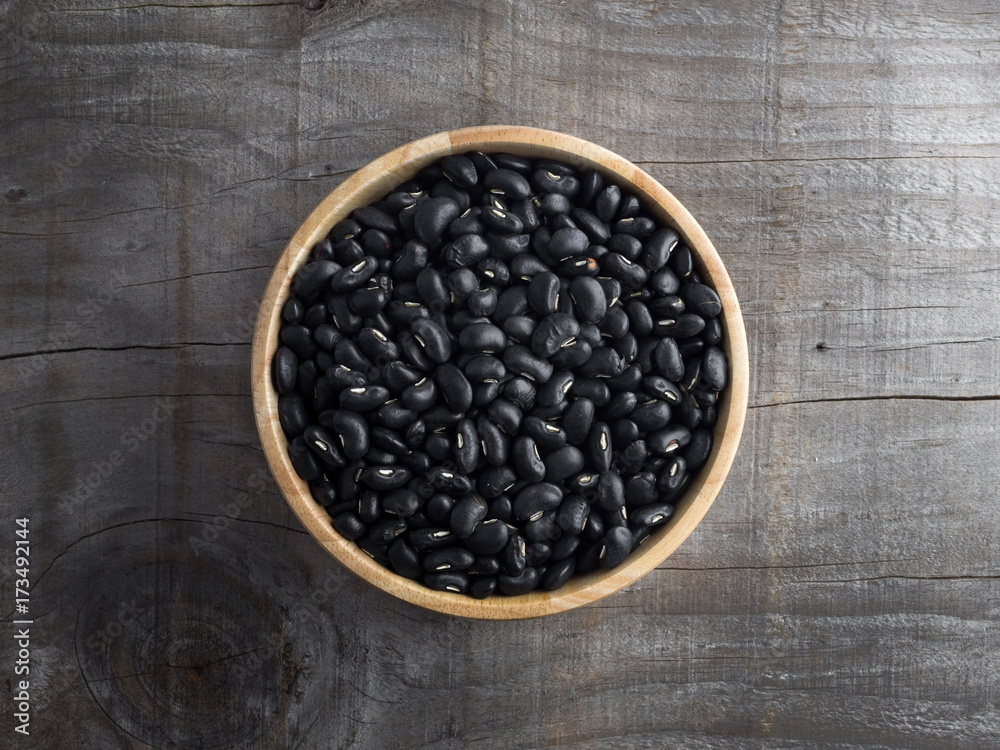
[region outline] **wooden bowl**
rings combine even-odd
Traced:
[[[636,581],[668,557],[694,529],[713,502],[731,468],[744,424],[748,395],[748,354],[745,330],[733,285],[716,251],[701,227],[669,191],[629,161],[593,143],[561,133],[525,127],[487,126],[455,130],[422,138],[385,154],[353,174],[325,198],[298,229],[281,256],[268,283],[258,314],[252,349],[252,388],[255,416],[266,459],[282,493],[298,518],[327,551],[354,573],[384,591],[413,604],[446,614],[485,619],[511,619],[543,616],[579,607],[603,598]],[[372,560],[355,543],[345,540],[333,529],[327,512],[312,498],[308,486],[293,470],[287,452],[287,441],[277,418],[277,395],[271,380],[271,360],[278,347],[282,305],[288,298],[292,276],[304,264],[313,245],[356,208],[374,202],[430,164],[447,155],[471,151],[508,152],[525,156],[552,158],[582,168],[593,168],[639,196],[647,210],[659,221],[676,229],[696,256],[697,269],[721,296],[724,346],[729,362],[729,384],[720,401],[711,455],[676,507],[675,516],[616,569],[595,571],[574,578],[555,592],[536,591],[516,597],[496,595],[480,601],[464,595],[435,591],[396,574]]]

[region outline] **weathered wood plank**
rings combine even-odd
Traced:
[[[333,2],[314,13],[293,2],[135,3],[70,0],[37,5],[7,0],[0,9],[0,124],[6,148],[0,166],[0,349],[2,526],[27,513],[33,518],[35,746],[533,748],[982,748],[1000,745],[1000,584],[998,272],[1000,16],[991,2],[808,2],[478,3]],[[751,408],[743,445],[725,489],[697,531],[655,573],[601,604],[540,622],[487,623],[455,621],[408,607],[353,579],[304,533],[270,483],[256,441],[249,399],[249,325],[270,267],[310,208],[352,170],[405,140],[452,127],[502,121],[561,129],[593,140],[643,164],[693,211],[723,254],[743,302],[753,355]],[[0,588],[11,590],[12,572],[0,565]]]

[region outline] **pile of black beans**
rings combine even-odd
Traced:
[[[280,422],[288,438],[291,463],[332,518],[334,528],[380,563],[429,587],[478,597],[556,589],[578,573],[617,566],[674,513],[674,506],[710,453],[719,393],[727,384],[727,360],[721,348],[720,299],[695,270],[691,253],[673,229],[656,224],[636,198],[594,171],[580,171],[562,163],[478,152],[446,157],[374,204],[356,210],[311,249],[310,260],[294,276],[273,367]]]

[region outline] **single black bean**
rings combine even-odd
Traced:
[[[528,379],[521,376],[517,376],[505,382],[501,387],[501,391],[504,397],[519,408],[522,412],[530,410],[534,407],[537,399],[537,392],[536,388]]]
[[[593,351],[591,357],[577,369],[577,375],[584,378],[610,378],[622,374],[625,369],[625,364],[621,357],[612,348],[602,347]]]
[[[509,536],[509,530],[506,523],[494,518],[485,520],[478,524],[471,535],[464,542],[467,548],[477,555],[494,555],[499,553],[506,547]]]
[[[539,315],[547,315],[556,312],[560,288],[559,279],[554,273],[546,270],[532,276],[527,289],[527,300],[532,309]],[[522,256],[526,258],[531,256]]]
[[[603,319],[608,310],[608,301],[604,289],[598,280],[584,275],[573,279],[570,288],[570,293],[575,303],[580,320],[584,322],[597,323]]]
[[[632,537],[631,532],[627,526],[619,526],[608,530],[603,541],[599,559],[600,566],[607,569],[615,567],[622,563],[632,548]]]
[[[444,177],[460,188],[469,188],[477,184],[478,178],[476,166],[468,156],[454,154],[443,157],[441,161],[441,167]]]
[[[476,559],[473,552],[463,547],[455,546],[438,548],[427,553],[423,560],[425,570],[436,572],[447,571],[462,571],[471,567]]]
[[[539,568],[551,557],[551,546],[541,539],[527,544],[525,561],[528,568]]]
[[[470,294],[467,300],[468,309],[474,316],[488,316],[492,314],[497,306],[498,296],[496,289],[489,287],[477,290]]]
[[[671,418],[671,408],[667,402],[659,399],[651,399],[651,400],[640,403],[632,413],[630,417],[640,430],[644,431],[657,430],[667,426]]]
[[[689,248],[682,244],[680,244],[675,247],[668,264],[669,268],[673,271],[680,280],[684,281],[690,278],[694,272],[693,257]]]
[[[315,454],[310,450],[302,436],[297,436],[289,443],[288,454],[292,465],[298,475],[306,481],[312,481],[320,478],[323,474],[323,469]]]
[[[508,575],[515,576],[522,572],[525,568],[526,548],[526,543],[523,537],[519,534],[515,532],[510,534],[506,545],[499,555],[501,569]]]
[[[443,571],[441,572],[432,572],[426,573],[423,577],[424,584],[433,590],[462,594],[469,593],[471,582],[470,577],[464,573],[456,571]]]
[[[673,295],[680,289],[680,281],[669,267],[665,267],[653,273],[650,279],[649,285],[652,291],[660,295]]]
[[[424,552],[455,544],[460,540],[452,531],[446,528],[436,527],[428,527],[411,531],[409,535],[409,540],[417,551]]]
[[[574,228],[563,228],[554,232],[549,242],[549,251],[560,259],[585,254],[591,242],[588,236],[584,231]],[[539,309],[540,314],[545,312]]]
[[[458,425],[456,429],[455,458],[458,469],[465,474],[471,474],[477,466],[480,453],[480,445],[478,433],[471,419],[463,419]]]
[[[701,338],[693,337],[679,341],[678,346],[680,352],[685,361],[694,358],[699,357],[705,348],[705,343]]]
[[[367,421],[357,412],[345,409],[337,409],[331,414],[328,424],[323,425],[329,427],[337,433],[345,456],[350,459],[357,459],[363,457],[368,451],[370,447],[370,430]]]
[[[402,518],[385,518],[375,523],[369,530],[368,537],[377,544],[389,546],[393,541],[407,530],[407,524]]]
[[[439,397],[439,392],[434,380],[426,377],[414,384],[408,387],[403,391],[400,397],[400,402],[405,407],[418,413],[427,409],[434,405],[437,401]]]
[[[397,538],[388,546],[388,556],[393,569],[400,575],[412,579],[419,579],[424,571],[419,555],[406,538]]]
[[[563,491],[561,487],[548,482],[531,483],[523,488],[514,499],[514,515],[519,520],[537,520],[547,510],[553,510],[558,507],[563,497]]]
[[[487,462],[495,467],[506,463],[509,455],[510,445],[510,440],[495,422],[484,415],[480,415],[476,425],[479,436],[483,454]]]
[[[334,324],[343,334],[352,335],[358,332],[364,324],[364,318],[351,308],[347,297],[341,294],[333,293],[327,297],[327,306]]]
[[[341,294],[359,289],[369,281],[378,269],[378,260],[372,256],[368,256],[350,266],[340,269],[332,276],[329,286],[334,293]]]
[[[630,521],[641,526],[656,526],[667,522],[673,515],[675,509],[673,505],[665,503],[653,503],[634,509],[630,515]]]
[[[563,531],[571,535],[581,534],[590,510],[590,505],[582,495],[575,494],[566,496],[558,508],[556,522]]]
[[[566,445],[550,453],[544,460],[546,468],[545,478],[546,482],[559,483],[580,472],[585,464],[584,456],[579,449],[571,445]]]
[[[349,388],[340,392],[339,403],[342,408],[359,412],[370,411],[379,407],[384,404],[391,398],[391,394],[384,386],[374,385],[367,385],[359,387]]]
[[[533,567],[525,567],[521,573],[515,576],[500,574],[498,577],[498,588],[501,593],[507,596],[516,596],[525,594],[537,588],[539,581],[539,577],[538,570]]]
[[[568,393],[573,384],[573,373],[567,370],[563,370],[554,373],[552,377],[545,383],[540,385],[537,389],[537,404],[543,407],[552,407],[565,401]]]
[[[355,512],[345,512],[335,517],[332,524],[333,528],[342,536],[349,541],[355,541],[364,536],[367,532],[368,528],[364,521]]]
[[[417,205],[413,221],[413,229],[420,241],[429,247],[437,247],[440,243],[443,235],[449,224],[462,213],[459,205],[454,199],[446,197],[433,197]]]
[[[645,266],[652,271],[658,270],[666,265],[673,250],[679,242],[679,235],[672,229],[660,227],[645,241],[644,248],[643,261]]]
[[[641,205],[637,197],[633,194],[624,194],[618,208],[616,215],[616,219],[621,219],[634,217],[638,215],[641,209]]]
[[[626,234],[619,233],[611,235],[607,242],[607,246],[610,252],[618,253],[628,260],[633,262],[637,262],[642,252],[643,245],[641,241],[636,237]]]
[[[300,393],[294,392],[287,394],[279,395],[277,409],[280,423],[282,428],[288,436],[295,437],[302,434],[309,425],[311,420],[306,402]]]
[[[646,337],[651,333],[653,326],[653,319],[649,308],[639,300],[632,299],[625,304],[625,308],[629,321],[629,331],[637,337]]]
[[[519,476],[523,479],[530,482],[540,482],[545,476],[546,468],[540,456],[535,440],[529,436],[520,436],[514,442],[512,452],[512,459]]]
[[[574,399],[565,413],[562,422],[568,442],[574,445],[579,445],[583,443],[591,429],[595,412],[594,402],[585,397]]]
[[[479,472],[476,482],[476,487],[482,497],[488,500],[493,500],[500,497],[504,492],[514,486],[518,480],[518,476],[511,464],[505,464],[498,466],[487,466]]]
[[[663,455],[668,455],[688,445],[691,440],[691,431],[680,425],[674,425],[649,433],[646,438],[647,445],[654,454]]]
[[[417,318],[411,325],[411,331],[426,354],[434,362],[440,364],[446,362],[450,359],[452,349],[450,340],[445,330],[433,320],[426,318]]]
[[[607,510],[616,510],[621,507],[625,502],[625,485],[619,473],[613,470],[602,472],[598,480],[597,493],[597,501],[600,506]]]
[[[606,406],[602,408],[601,413],[602,418],[607,421],[615,420],[630,415],[637,405],[637,398],[635,393],[630,391],[623,391],[614,394]]]
[[[630,507],[634,505],[642,505],[650,503],[656,500],[658,496],[657,485],[657,477],[652,471],[642,471],[629,477],[625,484],[625,494]]]
[[[290,394],[296,390],[297,374],[299,358],[289,346],[280,346],[276,352],[272,365],[272,371],[274,386],[278,394]]]
[[[473,493],[467,495],[457,503],[451,513],[450,526],[455,536],[461,539],[469,537],[473,532],[477,524],[485,518],[488,510],[487,502],[478,495]]]
[[[436,493],[427,501],[426,510],[426,514],[433,524],[440,526],[449,526],[451,513],[456,503],[453,497],[443,493]]]
[[[582,231],[586,233],[590,243],[599,244],[606,242],[610,236],[610,231],[607,225],[595,214],[585,208],[577,207],[571,211],[571,217],[576,224]]]
[[[436,268],[426,267],[418,273],[415,284],[421,301],[430,309],[436,312],[443,311],[450,302],[450,295],[443,276]],[[410,320],[411,324],[416,320]]]
[[[489,247],[485,239],[481,235],[469,233],[462,235],[446,246],[442,253],[443,259],[451,266],[457,268],[466,268],[473,265],[486,258],[489,252]]]
[[[391,466],[371,466],[362,470],[359,480],[371,488],[381,492],[400,488],[406,485],[413,476],[411,471],[402,467]]]
[[[624,336],[628,329],[629,321],[626,313],[622,304],[617,304],[609,308],[605,316],[598,325],[602,337],[607,337],[613,340]]]
[[[708,429],[704,427],[699,427],[691,431],[690,442],[683,454],[690,471],[695,471],[701,468],[707,460],[711,452],[713,441],[712,432]]]
[[[551,193],[543,196],[539,202],[539,210],[543,216],[551,220],[555,217],[567,215],[572,210],[573,206],[572,202],[565,196],[557,193]]]
[[[636,439],[626,444],[617,456],[617,460],[622,472],[629,473],[640,470],[650,456],[649,447],[644,439]]]
[[[522,432],[534,440],[538,448],[547,452],[560,448],[567,443],[566,433],[558,424],[544,420],[533,415],[525,418],[522,423]]]
[[[539,383],[547,382],[554,372],[553,366],[544,359],[537,356],[527,347],[523,345],[515,345],[505,348],[503,355],[503,363],[508,371],[521,375],[534,382]]]
[[[657,346],[654,355],[654,359],[658,372],[667,380],[673,382],[680,380],[684,373],[684,363],[676,340],[672,338],[664,338]]]
[[[279,336],[283,344],[292,350],[300,360],[304,360],[312,358],[318,349],[317,345],[313,339],[311,331],[305,325],[298,324],[294,325],[287,325],[282,328]]]
[[[606,472],[611,466],[613,445],[610,427],[605,422],[596,422],[589,431],[586,440],[586,450],[594,467],[599,472]]]
[[[482,185],[491,193],[501,195],[511,200],[519,201],[526,200],[531,194],[531,188],[527,179],[521,174],[513,170],[500,168],[488,172],[483,176]]]
[[[311,425],[303,431],[303,438],[306,446],[316,454],[324,465],[333,468],[341,468],[346,466],[347,461],[338,447],[339,440],[324,428],[315,425]]]
[[[285,323],[294,324],[301,322],[305,312],[305,307],[301,299],[293,296],[286,301],[282,308],[282,318]]]
[[[459,345],[463,351],[478,354],[492,354],[502,352],[507,346],[507,337],[501,329],[489,323],[478,323],[464,328],[459,335]]]
[[[424,377],[420,371],[400,361],[388,362],[383,368],[382,373],[382,380],[386,387],[394,394],[400,393],[406,388],[413,385]]]
[[[538,324],[532,334],[530,343],[532,352],[538,357],[543,358],[551,357],[561,349],[571,344],[580,331],[580,324],[573,316],[563,313],[552,313],[543,318]]]
[[[549,193],[556,193],[563,195],[572,200],[580,192],[580,184],[579,179],[571,175],[561,175],[547,169],[536,169],[532,176],[532,181],[539,190]]]
[[[716,390],[722,390],[727,385],[727,359],[721,349],[715,346],[710,346],[703,352],[701,363],[700,376],[706,385]]]
[[[611,395],[608,386],[600,380],[594,378],[576,377],[569,394],[575,398],[586,398],[593,402],[595,407],[601,407],[605,405],[609,402]]]
[[[448,229],[448,234],[453,240],[467,234],[484,235],[487,229],[481,218],[482,214],[482,208],[478,206],[472,206],[467,209],[457,218],[450,223]]]
[[[339,264],[331,260],[320,260],[307,263],[293,276],[292,288],[297,296],[307,300],[315,297],[328,290],[331,280],[341,269]]]
[[[576,559],[572,556],[572,550],[567,555],[567,556],[560,560],[547,566],[546,570],[540,581],[541,588],[550,591],[554,591],[567,583],[573,576],[576,571]]]

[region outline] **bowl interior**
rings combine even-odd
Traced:
[[[450,131],[414,141],[375,160],[348,178],[319,204],[294,235],[279,260],[267,286],[258,315],[252,350],[252,385],[255,416],[266,458],[278,485],[293,511],[315,538],[346,567],[379,588],[405,601],[447,614],[488,619],[513,619],[551,614],[593,602],[628,585],[658,565],[692,532],[715,498],[731,466],[743,429],[748,395],[748,360],[745,330],[732,282],[711,242],[687,210],[666,189],[638,167],[606,149],[573,136],[532,128],[489,126]],[[292,275],[306,262],[312,246],[355,209],[377,200],[433,162],[449,154],[471,151],[508,152],[535,158],[553,158],[580,168],[598,169],[610,181],[639,195],[644,207],[655,219],[676,229],[693,252],[699,273],[716,289],[722,301],[723,347],[729,362],[729,384],[720,397],[711,455],[679,502],[671,522],[657,530],[617,568],[582,574],[554,592],[535,591],[518,597],[494,596],[484,600],[428,589],[420,583],[398,576],[366,555],[357,545],[342,538],[332,527],[329,515],[311,496],[308,486],[294,471],[287,454],[287,442],[277,417],[277,395],[272,384],[270,362],[278,346],[282,304],[288,299]]]

